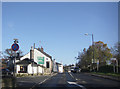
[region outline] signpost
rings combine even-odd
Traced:
[[[16,67],[15,63],[16,57],[16,51],[18,51],[19,47],[18,43],[17,45],[18,41],[17,40],[19,39],[14,39],[14,44],[12,44],[11,48],[15,53],[14,65],[14,71],[13,75],[15,78],[15,74],[16,70],[15,72],[16,68],[15,67]]]
[[[17,51],[19,49],[19,45],[15,43],[14,44],[13,43],[11,47],[13,51]]]
[[[116,67],[116,71],[118,74],[118,60],[116,58],[112,58],[110,59],[113,65],[113,70],[115,74],[115,65]]]

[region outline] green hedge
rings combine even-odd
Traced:
[[[82,69],[81,68],[81,72],[90,72],[90,70],[86,68]]]
[[[105,65],[107,66],[103,66],[99,67],[99,71],[97,72],[109,73],[113,73],[114,71],[113,70],[113,66],[111,65]],[[115,69],[116,69],[116,68],[115,67]],[[120,68],[119,67],[119,69],[120,69]],[[120,72],[120,71],[119,70],[119,72]]]

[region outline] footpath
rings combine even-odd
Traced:
[[[85,73],[88,74],[92,76],[102,77],[103,78],[112,80],[117,81],[119,81],[120,83],[120,77],[108,75],[103,75],[90,73]]]

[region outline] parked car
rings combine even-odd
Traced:
[[[3,77],[5,75],[13,75],[13,72],[8,69],[2,69],[2,73]]]

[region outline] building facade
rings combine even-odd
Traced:
[[[20,60],[16,60],[16,73],[25,73],[32,74],[47,73],[51,73],[52,71],[52,57],[46,53],[44,51],[42,47],[40,48],[35,48],[31,47],[30,53],[29,51],[27,54],[20,58]]]

